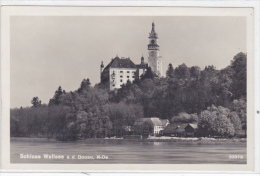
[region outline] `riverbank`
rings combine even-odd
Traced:
[[[15,137],[11,137],[11,142],[33,142],[52,143],[70,142],[83,143],[105,143],[103,144],[110,143],[114,143],[141,142],[172,142],[201,144],[219,144],[223,143],[227,144],[242,144],[240,143],[246,144],[247,140],[246,138],[235,138],[231,139],[219,138],[218,139],[214,138],[194,138],[174,137],[167,137],[161,136],[163,137],[152,137],[145,139],[133,139],[113,138],[99,138],[85,139],[74,141],[57,141],[56,139],[40,138],[33,138]]]

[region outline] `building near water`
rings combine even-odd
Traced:
[[[161,132],[160,130],[160,135],[166,136],[179,137],[197,137],[199,135],[198,132],[198,124],[192,123],[174,123],[167,125]]]
[[[142,129],[141,132],[141,133],[146,132],[150,133],[151,135],[155,135],[155,136],[159,135],[160,131],[164,129],[166,126],[170,124],[169,120],[167,119],[161,119],[157,117],[147,117],[145,118],[141,118],[135,121],[134,125],[133,125],[132,129],[137,131],[138,130]]]

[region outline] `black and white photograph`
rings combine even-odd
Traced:
[[[251,25],[250,15],[229,15],[215,15],[210,12],[218,9],[209,10],[208,15],[186,15],[184,9],[182,14],[167,15],[154,7],[139,9],[135,7],[126,9],[127,16],[123,9],[102,7],[93,15],[38,15],[13,15],[9,17],[10,46],[9,71],[10,81],[8,129],[9,151],[9,164],[31,164],[36,167],[40,164],[85,164],[104,165],[108,164],[163,165],[183,164],[188,165],[222,165],[242,167],[248,165],[249,138],[253,136],[253,116],[248,116],[251,110],[247,104],[253,102],[249,95],[249,86],[254,80],[248,74],[253,72],[252,62],[253,58],[249,34]],[[148,11],[149,15],[141,14],[142,11]],[[242,14],[251,14],[250,9]],[[123,12],[113,14],[112,10]],[[112,15],[104,15],[107,10]],[[132,12],[133,9],[141,13]]]

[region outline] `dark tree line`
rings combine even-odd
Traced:
[[[246,54],[239,52],[233,59],[231,64],[222,70],[218,70],[213,66],[207,66],[203,70],[197,66],[187,67],[184,63],[175,68],[169,63],[165,78],[158,78],[149,67],[147,71],[141,79],[132,83],[128,82],[120,89],[111,92],[106,86],[100,83],[92,87],[89,79],[83,80],[78,90],[71,92],[67,92],[59,87],[50,100],[48,105],[42,105],[38,97],[34,97],[31,102],[33,107],[29,108],[11,109],[11,136],[42,137],[56,138],[62,140],[73,140],[81,138],[101,138],[109,136],[115,136],[122,137],[125,133],[125,127],[133,125],[136,119],[143,117],[159,117],[163,119],[168,119],[172,122],[194,123],[198,123],[201,131],[207,135],[232,136],[237,135],[242,128],[246,130]]]

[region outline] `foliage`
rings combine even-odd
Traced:
[[[153,78],[157,76],[156,75],[151,69],[151,67],[148,67],[146,72],[145,73],[142,77],[141,80],[148,79],[155,79]]]
[[[83,82],[82,80],[79,90],[78,88],[78,92],[80,92],[84,90],[85,89],[89,88],[91,84],[89,79],[85,80],[87,79],[83,79]]]
[[[247,126],[247,104],[245,100],[243,99],[238,99],[240,100],[235,100],[232,102],[231,109],[233,111],[235,111],[239,118],[242,126],[242,129],[246,131],[245,132],[246,134]]]
[[[230,113],[229,113],[228,117],[231,121],[232,125],[233,124],[235,132],[235,135],[238,135],[242,129],[242,124],[240,119],[236,112],[232,112]]]
[[[168,70],[166,72],[166,77],[169,78],[173,78],[174,76],[174,70],[172,65],[171,62],[168,66]]]
[[[154,135],[153,132],[154,127],[153,123],[149,120],[147,120],[142,122],[138,125],[134,125],[133,128],[134,134],[139,135],[143,134],[147,134]]]
[[[172,117],[171,122],[174,123],[194,123],[198,122],[198,118],[197,114],[190,114],[183,112],[181,113],[179,113],[178,116],[176,116]]]
[[[50,99],[49,104],[49,106],[55,105],[59,105],[60,103],[60,99],[61,95],[66,94],[65,90],[62,90],[61,86],[59,86],[57,90],[56,90],[54,95],[52,99]]]
[[[190,75],[188,67],[183,63],[184,64],[180,65],[176,68],[175,67],[174,75],[175,77],[180,79],[183,78],[181,79],[186,79],[190,77]]]
[[[31,103],[33,106],[31,107],[37,107],[41,105],[41,100],[38,100],[40,99],[36,96],[37,97],[33,97],[32,101],[31,99]]]
[[[143,117],[157,117],[170,120],[171,122],[190,123],[194,123],[198,122],[200,132],[205,135],[228,137],[237,135],[241,129],[246,129],[247,120],[246,111],[246,54],[240,53],[233,58],[232,64],[218,71],[214,66],[206,66],[203,70],[197,66],[187,67],[184,63],[175,68],[169,63],[166,78],[162,77],[160,78],[149,68],[140,80],[132,83],[128,82],[119,89],[110,92],[108,85],[98,84],[92,87],[89,79],[83,79],[78,89],[70,92],[65,92],[60,85],[50,100],[48,106],[42,105],[37,96],[33,98],[32,103],[34,108],[11,109],[11,136],[23,136],[52,137],[61,140],[74,140],[80,138],[99,138],[113,136],[121,137],[126,133],[125,128],[133,125],[136,120]],[[142,127],[141,131],[145,132],[146,127]]]
[[[190,77],[193,78],[198,79],[201,73],[201,71],[199,67],[198,66],[194,66],[190,68]]]
[[[201,112],[199,119],[198,127],[200,131],[200,135],[201,134],[212,136],[230,137],[234,136],[236,131],[239,128],[236,120],[237,120],[236,116],[237,116],[235,112],[229,112],[231,111],[227,108],[221,107],[222,106],[217,107],[213,105],[212,106],[207,108],[207,110]]]
[[[246,80],[247,73],[247,69],[246,71],[247,63],[247,55],[241,52],[242,53],[239,53],[235,56],[234,57],[232,62],[231,67],[234,71],[233,77],[232,77],[234,81],[233,82],[231,86],[233,94],[234,94],[233,98],[236,99],[240,99],[238,98],[242,97],[246,98],[246,96],[247,78]]]

